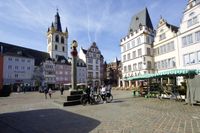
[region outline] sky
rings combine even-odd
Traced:
[[[156,29],[159,20],[161,16],[169,23],[175,25],[179,27],[181,20],[183,16],[183,12],[186,6],[188,0],[0,0],[0,42],[3,42],[34,49],[37,50],[47,52],[47,30],[48,28],[54,20],[57,7],[59,11],[63,32],[67,26],[69,34],[68,45],[69,49],[72,42],[72,40],[77,40],[78,44],[78,51],[82,47],[87,50],[91,45],[95,41],[104,58],[107,63],[114,61],[116,57],[120,60],[120,40],[127,35],[129,26],[131,21],[131,17],[140,11],[147,7],[154,27]],[[67,52],[70,54],[70,51]]]

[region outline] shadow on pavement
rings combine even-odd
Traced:
[[[0,116],[0,133],[87,133],[94,129],[95,128],[100,124],[100,121],[87,117],[81,115],[58,109],[46,109],[44,110],[35,110],[22,112],[18,112],[2,114]]]

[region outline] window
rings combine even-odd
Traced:
[[[196,62],[196,53],[190,53],[189,55],[189,59],[191,64],[195,64]]]
[[[93,70],[93,66],[92,65],[88,65],[88,70]]]
[[[15,58],[15,61],[18,62],[20,60],[17,58]]]
[[[130,43],[127,43],[127,50],[131,49],[130,48]]]
[[[200,63],[200,51],[198,51],[197,54],[197,62]]]
[[[63,53],[65,51],[65,47],[63,45],[62,49]]]
[[[189,27],[190,27],[198,23],[198,19],[197,16],[194,17],[188,20],[187,25]]]
[[[175,58],[172,58],[172,67],[176,67],[176,62]]]
[[[55,45],[55,50],[57,50],[57,45]]]
[[[99,74],[100,73],[96,72],[96,78],[99,78]]]
[[[98,62],[100,61],[96,60],[96,64],[98,64]]]
[[[92,58],[88,58],[88,63],[93,63],[93,59]]]
[[[146,36],[146,43],[150,43],[150,37],[148,36]]]
[[[128,65],[128,70],[130,73],[131,69],[131,65]]]
[[[137,70],[137,64],[135,64],[137,63],[133,64],[133,70]]]
[[[142,69],[142,62],[139,62],[138,64],[138,68],[139,70]]]
[[[130,53],[128,53],[127,58],[129,61],[130,59]]]
[[[200,41],[200,31],[199,31],[195,33],[195,41],[198,42]]]
[[[182,42],[183,46],[184,47],[193,43],[193,39],[192,34],[190,34],[182,38]]]
[[[151,69],[151,61],[147,61],[147,69]]]
[[[126,55],[124,55],[123,58],[124,61],[126,61]]]
[[[128,67],[124,66],[124,72],[127,72],[127,68]]]
[[[15,78],[18,78],[18,74],[15,74]]]
[[[15,70],[18,70],[18,66],[15,66]]]
[[[135,40],[132,40],[132,47],[135,47]]]
[[[61,37],[61,43],[65,44],[64,43],[64,37]]]
[[[99,69],[99,66],[96,66],[96,71],[100,70]]]
[[[8,65],[8,69],[11,70],[12,69],[12,65]]]
[[[165,33],[162,34],[158,37],[160,37],[160,41],[166,38],[166,37]]]
[[[155,69],[158,69],[157,62],[155,62],[154,65]]]
[[[59,42],[59,36],[57,34],[55,37],[55,41],[58,42]]]
[[[7,59],[10,61],[12,61],[12,58],[10,57]]]
[[[126,49],[126,45],[123,46],[123,50],[125,53]]]
[[[138,45],[141,44],[141,40],[139,36],[137,39],[137,43]]]
[[[21,66],[21,70],[24,70],[26,68],[23,66]]]
[[[136,58],[136,51],[133,51],[132,54],[133,59]]]
[[[30,63],[30,60],[27,60],[28,63]]]
[[[139,49],[138,50],[138,57],[142,56],[142,52],[141,48]]]
[[[161,62],[157,62],[157,69],[160,69],[161,68],[160,63]]]
[[[151,49],[149,48],[147,48],[147,55],[150,56],[151,54]]]
[[[21,59],[22,62],[25,62],[25,59]]]

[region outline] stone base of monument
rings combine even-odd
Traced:
[[[79,91],[75,90],[76,91],[72,90],[74,91],[70,91],[70,93],[65,100],[55,100],[55,102],[63,106],[68,106],[79,105],[80,104],[80,100],[81,96],[83,93],[83,91]]]

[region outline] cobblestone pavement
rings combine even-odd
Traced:
[[[88,132],[95,133],[200,133],[200,106],[195,106],[185,105],[184,102],[178,102],[171,100],[161,100],[154,98],[147,99],[139,97],[133,98],[130,91],[122,91],[118,90],[113,92],[114,99],[112,103],[93,105],[88,105],[84,106],[80,105],[67,107],[62,107],[54,102],[55,99],[64,99],[66,96],[60,96],[59,92],[54,92],[52,99],[45,99],[44,94],[36,92],[32,92],[16,94],[13,94],[9,97],[0,98],[0,133],[8,132],[9,133],[44,133],[73,133],[84,133]],[[64,95],[67,95],[66,90]]]

